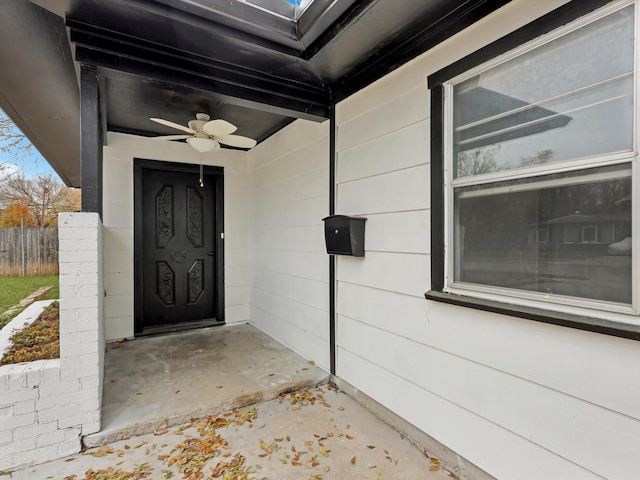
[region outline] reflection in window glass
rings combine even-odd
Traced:
[[[633,147],[633,71],[634,67],[633,36],[633,7],[628,7],[455,85],[453,91],[454,177],[456,178],[629,150]]]
[[[454,281],[460,282],[627,304],[631,302],[631,169],[628,164],[459,188],[454,193],[455,220],[454,229]]]

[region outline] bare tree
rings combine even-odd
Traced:
[[[539,165],[548,163],[553,157],[553,151],[550,149],[546,149],[544,150],[538,151],[535,155],[527,157],[521,157],[520,161],[520,165],[524,167],[529,166]]]
[[[80,210],[80,197],[79,190],[67,187],[63,184],[55,180],[52,174],[43,175],[34,180],[27,179],[22,173],[7,177],[0,185],[0,204],[6,205],[18,202],[28,206],[36,220],[38,227],[43,228],[57,226],[57,217],[59,212]]]
[[[0,151],[10,154],[15,157],[24,157],[33,152],[34,147],[25,136],[2,110],[0,110]]]
[[[457,172],[457,177],[463,177],[492,172],[497,170],[497,164],[495,157],[500,147],[499,145],[488,145],[458,153]]]

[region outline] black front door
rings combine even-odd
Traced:
[[[222,283],[219,277],[222,249],[219,215],[223,213],[217,204],[222,197],[217,190],[222,188],[221,172],[208,169],[203,175],[201,187],[198,166],[174,165],[169,171],[167,163],[138,161],[136,165],[136,236],[137,294],[142,298],[136,298],[136,333],[144,333],[218,323],[222,321],[220,300]]]

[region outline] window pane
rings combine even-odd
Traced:
[[[633,7],[630,6],[454,86],[453,104],[454,120],[454,176],[461,177],[632,149],[633,87]]]
[[[631,170],[629,165],[616,166],[471,187],[458,188],[454,190],[455,223],[454,228],[454,281],[626,304],[631,304]]]

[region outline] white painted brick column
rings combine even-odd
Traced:
[[[102,247],[102,225],[98,213],[62,213],[59,218],[60,308],[61,316],[60,330],[61,342],[61,380],[58,393],[66,396],[64,404],[50,407],[66,411],[59,423],[60,427],[81,426],[81,436],[99,431],[104,357],[104,318],[103,307],[104,301]]]

